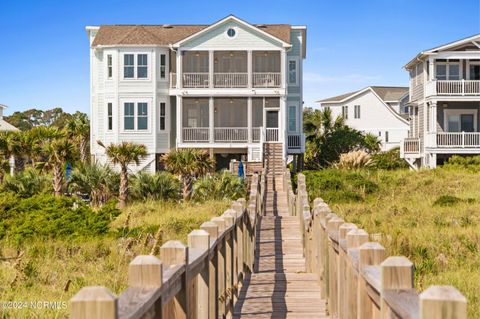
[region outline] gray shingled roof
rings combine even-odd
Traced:
[[[383,101],[398,101],[408,93],[409,89],[408,87],[400,87],[378,86],[371,86],[364,89],[351,92],[336,96],[324,99],[317,101],[319,103],[332,103],[339,102],[352,96],[370,87]]]

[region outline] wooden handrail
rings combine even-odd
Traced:
[[[304,174],[298,174],[297,183],[297,194],[293,193],[290,181],[290,172],[286,170],[284,176],[288,197],[290,214],[300,217],[307,271],[315,272],[321,285],[321,297],[326,298],[331,317],[340,319],[351,318],[365,319],[378,318],[421,319],[467,319],[467,299],[453,286],[432,286],[420,294],[414,289],[413,282],[414,266],[406,257],[398,256],[386,257],[384,246],[371,240],[369,234],[365,231],[337,216],[321,198],[313,199],[313,209],[310,209]]]
[[[136,257],[129,265],[128,283],[129,287],[117,297],[104,287],[83,287],[71,300],[71,319],[162,318],[194,318],[203,319],[233,316],[233,310],[246,273],[252,272],[255,254],[255,238],[258,216],[262,216],[265,191],[265,176],[253,175],[251,180],[248,203],[245,199],[240,199],[232,203],[231,208],[225,211],[223,215],[202,224],[200,228],[191,232],[188,236],[188,246],[179,241],[167,241],[160,249],[160,259],[150,255]]]

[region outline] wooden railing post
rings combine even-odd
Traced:
[[[221,240],[217,244],[217,272],[218,306],[218,316],[224,318],[226,311],[225,305],[226,279],[226,239],[224,235]],[[224,219],[221,217],[215,217],[210,220],[218,226],[218,230],[219,236],[225,232],[225,228],[226,224]]]
[[[348,316],[346,311],[348,311],[347,284],[347,274],[349,271],[349,264],[347,256],[347,234],[349,231],[357,228],[356,224],[350,223],[343,223],[339,228],[339,251],[338,286],[338,301],[339,299],[338,317],[341,319],[347,318]]]
[[[225,294],[226,314],[227,318],[231,318],[233,315],[233,310],[235,299],[235,285],[233,272],[234,256],[234,244],[235,246],[234,233],[235,215],[230,214],[229,210],[226,210],[222,216],[225,222],[225,228],[231,230],[226,235],[225,241],[226,247],[225,266]]]
[[[328,308],[330,315],[335,317],[338,316],[338,266],[339,262],[338,251],[338,230],[340,225],[344,223],[344,220],[338,217],[333,217],[327,222],[328,244],[328,255],[329,265],[328,269],[329,281]]]
[[[359,248],[359,278],[358,282],[357,307],[358,319],[365,319],[378,318],[380,314],[374,305],[367,292],[367,283],[362,274],[363,269],[367,266],[377,266],[385,259],[385,250],[383,246],[376,242],[368,242],[363,244]]]
[[[118,319],[118,306],[117,299],[106,287],[84,287],[75,295],[74,295],[70,301],[71,311],[71,319]]]
[[[237,224],[237,215],[234,209],[228,209],[224,214],[225,220],[230,220],[233,225],[232,236],[232,243],[233,247],[232,256],[232,272],[233,294],[233,300],[235,304],[238,297],[238,284],[239,280],[238,263],[238,249],[239,241],[238,243]]]
[[[237,224],[237,230],[238,252],[238,271],[240,280],[243,284],[244,272],[245,248],[245,232],[247,231],[244,226],[244,221],[245,219],[243,206],[239,201],[232,203],[232,209],[234,209],[237,215],[237,220],[240,220]]]
[[[327,291],[328,279],[327,275],[328,249],[328,245],[326,227],[326,219],[327,215],[331,213],[331,211],[327,204],[320,204],[315,207],[315,214],[317,215],[317,219],[319,223],[319,241],[318,245],[319,249],[318,256],[319,260],[318,265],[318,272],[320,283],[320,297],[326,299],[327,297]]]
[[[431,286],[419,295],[420,303],[420,319],[467,319],[467,299],[455,288],[451,286]]]
[[[195,318],[198,319],[209,319],[209,270],[208,255],[207,257],[207,261],[201,271],[193,281],[195,281],[195,288],[194,297],[192,301],[191,309],[193,309],[196,315]],[[200,249],[205,250],[208,252],[210,248],[210,235],[206,231],[202,230],[193,230],[188,236],[188,243],[189,249]]]
[[[412,289],[414,284],[413,275],[414,277],[413,263],[405,257],[401,256],[396,256],[392,257],[389,257],[381,263],[381,319],[388,319],[392,318],[392,312],[385,300],[385,294],[387,290],[397,290]]]
[[[166,304],[163,310],[163,318],[187,319],[191,317],[188,311],[188,299],[189,291],[188,293],[187,274],[186,276],[187,269],[185,269],[185,275],[183,279],[182,287],[183,287],[171,301]],[[160,249],[160,254],[162,262],[165,266],[188,265],[188,247],[181,242],[182,241],[171,240],[162,245]]]
[[[215,248],[212,253],[209,259],[209,314],[209,319],[218,319],[217,310],[217,302],[218,298],[217,283],[217,248]],[[218,237],[218,227],[214,222],[208,221],[210,222],[205,222],[199,227],[208,233],[210,237],[210,245],[211,247]]]

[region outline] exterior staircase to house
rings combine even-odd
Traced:
[[[281,143],[264,143],[264,166],[266,170],[267,176],[270,176],[278,174],[281,175],[283,171],[284,164],[283,149]]]

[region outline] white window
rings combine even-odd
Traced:
[[[360,105],[355,105],[354,108],[354,118],[356,119],[360,119]]]
[[[143,102],[141,103],[137,103],[137,130],[147,130],[148,128],[148,104]]]
[[[288,128],[290,132],[296,132],[297,130],[297,110],[296,106],[292,105],[290,106],[289,107],[289,115],[288,113],[289,119],[288,124]]]
[[[165,130],[166,128],[166,103],[162,102],[160,103],[159,122],[159,129],[161,130]]]
[[[113,105],[112,103],[108,103],[107,106],[107,121],[108,129],[110,132],[113,128]]]
[[[134,55],[132,54],[125,54],[124,57],[124,78],[134,78],[134,68],[135,70],[134,63]]]
[[[134,130],[135,116],[135,110],[134,103],[128,102],[126,103],[124,103],[124,129],[127,130]]]
[[[290,84],[297,85],[298,83],[298,70],[297,61],[296,59],[292,59],[288,61],[288,83]]]
[[[460,80],[461,76],[460,71],[460,64],[457,62],[437,62],[436,65],[436,79],[439,80],[449,80],[453,81],[456,80]]]
[[[160,78],[165,79],[166,75],[166,56],[165,54],[161,54],[160,57]]]
[[[113,75],[113,64],[112,55],[108,54],[110,55],[107,55],[107,75],[109,79],[111,79]]]
[[[147,78],[148,72],[148,63],[147,54],[138,54],[137,57],[137,78]]]
[[[348,119],[348,106],[342,106],[342,116],[345,120]]]

